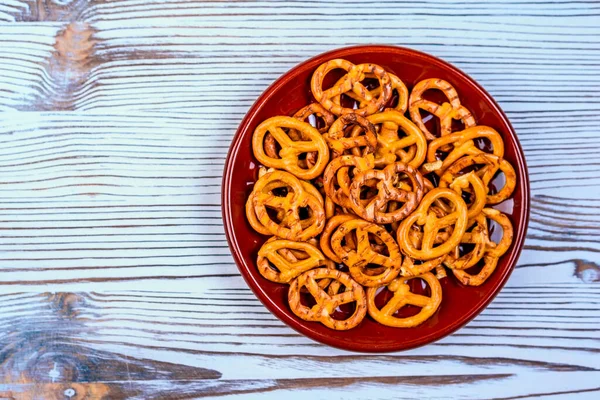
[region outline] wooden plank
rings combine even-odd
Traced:
[[[594,1],[495,0],[491,1],[429,0],[418,3],[333,0],[329,2],[145,0],[83,1],[3,0],[0,9],[0,305],[0,398],[201,398],[206,396],[261,398],[503,398],[597,399],[599,395],[600,249],[598,134],[600,103],[600,8]],[[530,226],[523,255],[507,286],[484,313],[451,337],[421,349],[382,356],[349,353],[321,346],[291,331],[264,309],[242,281],[226,246],[220,214],[220,182],[224,160],[233,131],[256,97],[279,75],[310,56],[339,46],[374,42],[404,45],[440,56],[472,75],[501,103],[519,134],[529,165],[533,194]]]
[[[235,290],[214,289],[202,292],[180,293],[133,291],[102,293],[11,294],[2,296],[0,308],[0,380],[0,393],[11,393],[14,399],[59,396],[72,388],[80,399],[92,393],[94,398],[161,398],[166,393],[181,393],[193,398],[211,395],[253,394],[253,398],[277,398],[283,390],[301,390],[318,398],[334,389],[339,395],[360,398],[369,391],[375,391],[377,398],[388,398],[395,389],[415,394],[416,387],[434,398],[448,393],[465,398],[479,398],[475,394],[495,392],[497,399],[524,395],[597,391],[599,338],[595,330],[575,329],[568,323],[579,318],[573,315],[551,328],[536,329],[533,321],[523,323],[520,330],[484,327],[472,323],[460,333],[430,346],[404,353],[381,356],[352,353],[325,348],[289,330],[267,313],[247,289]],[[504,302],[520,303],[513,296],[536,290],[535,286],[499,295]],[[555,381],[541,387],[539,379]],[[530,315],[541,312],[533,307]]]

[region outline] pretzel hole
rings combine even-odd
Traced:
[[[462,120],[458,120],[454,119],[451,122],[451,132],[458,132],[463,130],[466,129],[466,128]]]
[[[440,160],[441,161],[445,160],[449,153],[450,152],[444,151],[438,148],[435,153],[435,156],[436,160]]]
[[[282,219],[281,219],[279,214],[280,210],[270,207],[268,205],[264,208],[266,208],[267,214],[269,218],[273,221],[277,222],[277,223],[281,222]]]
[[[459,250],[459,257],[461,257],[472,252],[475,248],[476,245],[471,243],[463,243],[458,246]]]
[[[492,143],[488,138],[484,137],[480,138],[477,138],[473,139],[473,141],[475,145],[478,149],[483,151],[487,153],[493,153],[494,149],[492,145]]]
[[[440,178],[436,173],[432,172],[430,173],[425,175],[424,177],[428,179],[432,184],[434,188],[437,188],[439,186]]]
[[[298,213],[300,220],[305,220],[310,218],[311,216],[310,208],[308,207],[301,207],[299,208],[298,209]]]
[[[504,233],[504,231],[501,225],[495,221],[488,218],[487,220],[488,224],[488,231],[489,237],[491,241],[497,244],[500,243],[503,237]]]
[[[316,299],[310,293],[306,287],[302,287],[299,292],[300,292],[300,303],[305,306],[311,308],[315,305],[317,304]]]
[[[471,275],[475,275],[479,274],[485,265],[485,260],[483,257],[479,262],[472,267],[465,270],[465,272]]]
[[[387,268],[377,264],[371,264],[371,263],[366,265],[366,266],[362,268],[362,273],[369,276],[376,276],[380,275],[385,272]]]
[[[356,302],[349,302],[351,303],[342,304],[335,309],[331,316],[333,319],[342,321],[345,320],[349,319],[354,313],[356,309]]]
[[[288,188],[285,186],[281,186],[283,187],[274,188],[271,192],[274,196],[279,197],[286,197],[289,192]]]
[[[267,156],[276,159],[281,159],[279,153],[282,148],[278,141],[270,134],[266,134],[263,140],[263,147]]]
[[[384,107],[385,108],[396,108],[398,105],[400,97],[397,89],[394,88],[392,92],[392,94],[388,102]]]
[[[506,177],[504,173],[504,172],[499,169],[498,170],[494,176],[490,181],[488,185],[489,190],[488,191],[488,195],[493,195],[497,193],[505,186],[506,182]]]
[[[420,116],[422,121],[425,125],[426,128],[430,133],[436,137],[439,137],[440,135],[441,128],[439,119],[434,115],[423,109],[419,109]]]

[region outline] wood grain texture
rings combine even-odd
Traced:
[[[509,0],[497,1],[428,0],[423,2],[334,0],[328,2],[145,0],[4,0],[0,2],[0,348],[0,399],[180,399],[212,397],[264,399],[327,398],[596,399],[600,397],[600,215],[600,176],[598,124],[600,120],[600,7],[596,1]],[[293,332],[267,312],[242,281],[227,248],[220,213],[220,186],[225,156],[235,129],[254,100],[278,76],[306,58],[333,48],[359,43],[388,43],[412,47],[441,57],[469,73],[497,99],[515,127],[527,157],[532,187],[531,220],[524,252],[506,287],[484,313],[451,337],[420,349],[381,356],[350,353],[321,346]]]

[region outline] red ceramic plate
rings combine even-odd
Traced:
[[[506,282],[516,263],[524,242],[529,212],[529,184],[525,160],[516,135],[506,116],[489,94],[467,75],[451,65],[432,56],[409,49],[389,46],[358,46],[335,50],[317,56],[293,68],[274,83],[258,98],[241,123],[231,145],[225,166],[222,190],[222,207],[225,230],[233,256],[244,278],[255,294],[270,311],[293,329],[315,340],[336,347],[353,351],[380,352],[404,350],[433,342],[459,329],[481,312],[492,300]],[[464,287],[451,275],[441,281],[443,289],[443,301],[438,311],[428,320],[418,327],[403,329],[384,326],[367,317],[358,327],[347,331],[333,331],[316,322],[303,321],[294,315],[287,304],[288,285],[273,283],[260,276],[255,264],[258,250],[267,238],[253,231],[246,219],[244,205],[257,177],[257,163],[253,156],[250,139],[257,125],[267,118],[278,115],[291,115],[300,108],[314,101],[310,89],[311,74],[321,63],[335,58],[343,58],[355,63],[374,63],[397,75],[411,89],[418,81],[428,78],[441,78],[451,83],[456,89],[463,105],[471,111],[479,124],[492,127],[502,134],[505,144],[505,157],[515,168],[518,174],[517,186],[512,198],[496,207],[509,215],[515,230],[515,237],[511,248],[501,259],[493,275],[480,287]],[[330,85],[336,77],[329,77]]]

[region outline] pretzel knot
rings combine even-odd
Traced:
[[[392,96],[394,91],[396,91],[397,99],[396,105],[391,108],[399,111],[403,114],[408,110],[408,99],[409,93],[405,84],[395,75],[388,72],[392,85]],[[369,101],[357,95],[353,92],[346,92],[345,95],[357,101],[359,109],[368,106]],[[369,91],[369,92],[373,98],[379,96],[381,92],[381,87],[377,87]],[[332,97],[334,104],[341,105],[341,95]],[[365,74],[363,78],[377,78],[372,74]],[[342,77],[335,85],[341,85],[345,77]]]
[[[378,322],[384,325],[393,327],[406,328],[418,326],[433,315],[440,306],[442,298],[442,288],[437,278],[432,273],[426,273],[419,276],[407,278],[397,278],[387,285],[387,290],[393,292],[393,297],[380,309],[376,306],[375,299],[379,288],[375,287],[368,288],[367,293],[367,305],[369,315]],[[410,279],[423,279],[429,286],[431,293],[431,297],[412,293],[409,286],[406,282]],[[420,312],[414,316],[403,318],[395,317],[394,314],[405,305],[413,305],[421,308]]]
[[[500,257],[508,251],[513,239],[513,230],[512,225],[508,217],[497,210],[489,208],[485,208],[482,213],[485,217],[497,223],[502,229],[502,237],[498,243],[492,242],[488,235],[483,258],[484,264],[480,271],[476,274],[471,274],[463,269],[452,269],[453,274],[462,284],[470,286],[479,286],[486,281],[496,268]]]
[[[313,74],[311,81],[311,90],[314,97],[324,108],[336,115],[352,113],[357,114],[364,117],[375,113],[382,109],[391,97],[392,91],[392,83],[389,74],[380,66],[373,64],[365,64],[355,65],[346,60],[340,59],[334,59],[320,65]],[[333,99],[345,93],[351,91],[363,101],[366,105],[358,109],[346,108],[334,103]],[[331,71],[336,69],[343,69],[348,73],[332,87],[323,91],[323,81],[326,75]],[[378,79],[379,83],[380,91],[378,98],[374,98],[370,91],[360,82],[368,75],[371,75]]]
[[[327,197],[340,206],[346,208],[351,208],[349,199],[351,182],[350,171],[355,174],[366,171],[374,168],[374,161],[372,156],[362,157],[347,155],[332,159],[325,170],[323,177],[323,187]]]
[[[485,153],[475,145],[475,140],[488,140],[492,147],[492,154],[501,158],[504,156],[504,143],[499,133],[492,128],[485,126],[475,126],[462,131],[449,134],[436,139],[430,142],[427,152],[427,162],[431,163],[436,161],[437,153],[440,149],[445,149],[450,146],[451,150],[442,162],[441,168],[435,171],[438,175],[442,175],[445,170],[452,164],[465,155],[474,155]]]
[[[423,197],[425,183],[421,174],[413,167],[400,162],[386,166],[383,170],[370,170],[355,175],[350,188],[350,205],[355,213],[368,221],[380,224],[386,224],[400,221],[414,210]],[[377,194],[363,202],[361,198],[363,187],[368,184],[372,186],[375,181]],[[389,212],[387,204],[391,202],[403,203],[402,207]],[[403,188],[396,187],[403,176],[409,177],[410,185],[404,182]]]
[[[383,227],[357,218],[342,223],[335,231],[331,237],[331,247],[340,260],[349,267],[350,274],[359,283],[367,287],[378,286],[391,281],[399,274],[402,257],[398,246],[391,235]],[[347,237],[353,233],[355,238],[354,243],[348,243]],[[371,237],[376,243],[371,243]],[[374,247],[379,247],[378,252]]]
[[[258,253],[257,264],[259,271],[263,277],[273,282],[282,283],[288,283],[294,278],[306,271],[322,266],[333,267],[333,264],[314,246],[306,242],[298,242],[282,239],[273,238],[264,243]],[[272,268],[271,263],[276,269]]]
[[[428,140],[434,140],[437,136],[431,133],[426,127],[421,116],[420,110],[424,110],[434,115],[439,119],[440,125],[440,136],[442,137],[452,132],[452,120],[461,120],[467,128],[477,125],[470,111],[461,105],[458,95],[454,87],[447,82],[441,79],[425,79],[416,84],[411,93],[409,100],[409,109],[411,118],[424,134]],[[431,89],[437,89],[443,92],[449,102],[445,102],[441,105],[423,98],[424,92]]]
[[[276,171],[265,174],[258,179],[250,196],[256,218],[264,228],[271,234],[288,240],[305,241],[316,236],[323,230],[325,223],[325,215],[322,202],[316,197],[305,190],[301,181],[288,172],[282,171]],[[280,216],[279,221],[274,221],[267,211],[268,207]],[[309,219],[301,219],[300,211],[308,208]],[[285,189],[285,195],[278,195],[274,189]],[[251,212],[248,217],[251,220]]]
[[[318,118],[322,119],[323,125],[317,130],[321,133],[326,133],[335,120],[335,116],[326,110],[318,103],[312,103],[297,111],[297,112],[292,116],[300,121],[306,122],[306,119],[313,126],[317,126]],[[267,156],[275,159],[279,158],[279,151],[277,147],[277,142],[273,136],[269,133],[266,133],[264,141],[264,150]],[[318,159],[318,152],[309,152],[306,156],[306,160],[299,160],[299,166],[304,169],[312,168]],[[293,141],[310,140],[311,139],[305,137],[299,132],[293,129],[288,130],[288,135]]]
[[[279,116],[267,119],[256,128],[252,140],[252,145],[255,156],[259,162],[268,167],[286,170],[301,179],[313,179],[321,174],[329,161],[329,150],[326,142],[317,129],[307,123],[291,117]],[[268,156],[265,150],[265,137],[268,133],[280,144],[279,158]],[[300,155],[316,152],[317,156],[313,166],[307,169],[301,168]],[[298,131],[304,140],[294,141],[283,129]],[[268,152],[273,154],[272,150]]]
[[[497,204],[509,198],[516,186],[516,173],[509,162],[492,154],[480,153],[479,154],[463,157],[447,168],[441,180],[445,182],[450,182],[455,180],[463,170],[474,165],[483,165],[476,173],[483,183],[486,188],[486,204]],[[505,179],[504,186],[494,194],[490,194],[490,183],[499,170],[504,173]]]
[[[379,145],[376,152],[376,165],[385,165],[390,164],[399,159],[413,167],[417,168],[422,164],[425,159],[427,151],[427,142],[425,137],[415,124],[402,115],[399,111],[389,109],[384,112],[372,115],[367,118],[374,125],[381,125],[377,139]]]
[[[377,140],[375,128],[367,119],[356,114],[344,114],[337,119],[331,126],[328,132],[323,135],[332,151],[332,158],[338,157],[344,154],[348,151],[357,156],[365,155],[374,153],[377,145]]]
[[[334,269],[319,268],[305,272],[292,281],[288,293],[288,299],[291,310],[300,318],[307,321],[318,321],[331,329],[340,330],[346,330],[354,328],[364,319],[367,310],[365,290],[347,274]],[[334,319],[332,315],[340,305],[356,302],[354,313],[345,320]],[[311,307],[301,304],[301,290],[304,286],[317,303]],[[327,291],[319,286],[318,280],[331,279],[330,287],[335,289]],[[343,292],[337,293],[340,287],[345,287]]]
[[[460,196],[452,190],[447,188],[436,188],[428,192],[423,198],[418,208],[401,223],[397,233],[398,242],[403,252],[408,256],[418,260],[430,260],[445,255],[458,245],[467,228],[467,206]],[[432,206],[435,201],[444,199],[449,202],[451,212],[443,216]],[[415,225],[418,230],[422,229],[422,240],[418,249],[411,240],[411,231]],[[439,232],[445,228],[452,228],[452,233],[447,240],[436,246],[436,238]]]

